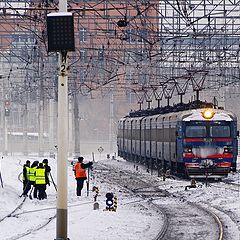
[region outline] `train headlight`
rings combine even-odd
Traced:
[[[192,153],[192,148],[184,148],[184,152],[187,153]]]
[[[202,116],[206,119],[210,119],[213,118],[213,117],[215,113],[213,110],[214,109],[206,109],[202,112]]]
[[[232,153],[232,149],[227,147],[224,147],[224,153]]]

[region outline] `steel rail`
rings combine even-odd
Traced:
[[[155,199],[147,195],[144,195],[144,193],[149,193],[154,191],[148,191],[144,190],[143,192],[138,192],[137,193],[136,188],[128,186],[121,181],[123,180],[120,176],[119,181],[116,180],[118,179],[111,179],[111,182],[114,182],[113,181],[118,185],[125,189],[127,191],[145,200],[147,199],[149,204],[153,206],[160,212],[163,217],[163,222],[161,228],[158,233],[152,240],[162,240],[165,235],[169,226],[169,223],[168,218],[166,213],[161,206],[158,205],[152,202],[155,200]],[[149,188],[151,187],[156,188],[156,186],[152,186],[147,182],[144,181],[137,176],[130,172],[119,172],[121,173],[121,177],[124,173],[127,177],[128,176],[130,175],[133,179],[133,175],[138,181],[138,183],[141,182],[148,185],[143,188]],[[109,171],[112,171],[113,169],[106,165],[101,163],[101,167],[102,167],[106,168],[103,170],[109,169]],[[161,192],[159,188],[157,192],[156,191],[154,192],[158,194],[160,193],[162,194],[164,192],[166,197],[166,190],[162,191]],[[104,178],[105,180],[106,182],[106,178]]]
[[[16,208],[6,215],[0,219],[0,223],[1,222],[7,218],[12,216],[17,210],[21,208],[24,203],[26,199],[26,197],[24,197],[24,198],[21,202]]]
[[[206,212],[213,217],[218,226],[219,233],[218,240],[223,240],[223,233],[224,233],[223,229],[223,225],[220,219],[217,214],[216,214],[212,211],[198,204],[191,202],[187,202],[187,203],[196,207],[197,208],[201,209],[201,210]]]

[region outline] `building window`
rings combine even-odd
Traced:
[[[107,32],[110,36],[114,36],[115,34],[114,26],[113,22],[108,21],[108,28]]]
[[[132,84],[134,83],[134,71],[129,70],[131,71],[127,72],[126,76],[127,84],[131,85]]]
[[[80,28],[79,35],[80,33],[80,42],[86,42],[87,40],[87,30],[84,28]]]
[[[80,69],[80,74],[79,72],[80,76],[80,83],[84,83],[85,81],[85,76],[86,74],[84,70],[82,69]]]
[[[80,60],[82,63],[86,63],[87,61],[87,51],[85,50],[80,50]]]
[[[145,85],[147,81],[147,75],[143,73],[138,76],[140,86],[141,85]]]
[[[139,32],[138,42],[145,42],[147,40],[148,34],[147,30],[145,29],[140,29]]]
[[[137,34],[136,30],[132,29],[130,29],[129,32],[129,42],[131,43],[135,43],[137,40]]]
[[[125,40],[129,42],[130,43],[142,43],[147,40],[148,35],[148,31],[145,29],[137,29],[139,30],[132,29],[128,29],[127,31],[126,29],[125,36]]]

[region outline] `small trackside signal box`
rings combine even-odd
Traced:
[[[75,51],[74,30],[74,17],[72,13],[66,12],[59,12],[57,13],[51,13],[47,15],[47,25],[48,47],[48,52],[54,52],[71,51]]]

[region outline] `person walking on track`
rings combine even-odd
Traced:
[[[81,196],[81,191],[83,187],[84,183],[84,182],[87,178],[87,176],[86,169],[92,166],[93,164],[93,162],[83,163],[84,158],[82,157],[78,157],[78,161],[74,167],[73,169],[76,181],[77,181],[76,194],[77,196]]]

